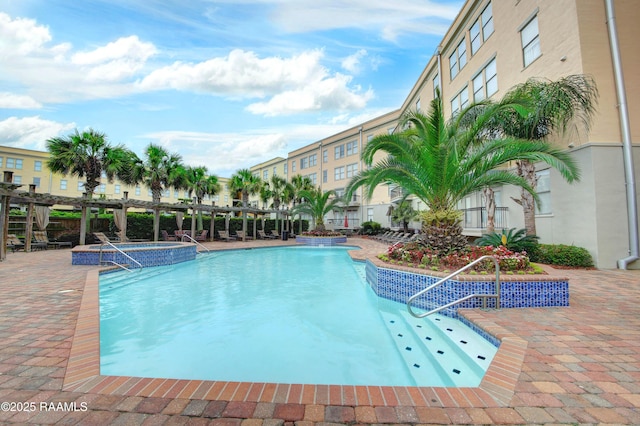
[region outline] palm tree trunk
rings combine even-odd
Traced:
[[[536,235],[535,210],[535,201],[532,195],[523,189],[521,189],[521,199],[512,199],[517,203],[522,206],[524,215],[524,223],[527,235]],[[517,174],[525,179],[534,190],[537,188],[537,179],[535,171],[535,165],[528,160],[516,161],[517,167]]]
[[[489,235],[495,233],[495,216],[496,206],[495,197],[495,193],[492,188],[487,187],[483,189],[483,195],[485,199],[486,210],[487,214],[487,223],[486,230]]]

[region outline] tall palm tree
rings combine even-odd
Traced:
[[[184,183],[185,169],[180,155],[175,153],[170,153],[161,146],[150,143],[145,150],[145,160],[138,159],[134,168],[133,179],[136,183],[142,183],[151,190],[153,203],[160,203],[163,192],[172,187],[177,189],[183,187]]]
[[[406,200],[402,200],[393,210],[392,215],[392,220],[395,222],[401,222],[403,225],[403,229],[406,234],[410,231],[408,227],[409,223],[415,219],[419,216],[419,212],[413,209],[411,202]]]
[[[96,187],[101,184],[101,178],[103,171],[110,183],[117,177],[126,182],[130,179],[131,164],[135,155],[122,145],[113,146],[109,144],[105,134],[91,129],[81,133],[76,129],[74,133],[66,137],[57,137],[48,139],[46,143],[47,149],[51,155],[47,162],[47,166],[54,172],[65,175],[69,174],[86,179],[85,186],[87,196],[91,198]]]
[[[247,226],[247,211],[249,196],[259,193],[262,185],[262,181],[259,177],[254,175],[249,169],[241,169],[231,176],[229,183],[230,190],[233,192],[239,192],[241,193],[243,212],[243,230],[246,236]]]
[[[314,188],[310,189],[304,190],[299,194],[303,201],[293,209],[294,211],[300,213],[310,215],[314,221],[316,230],[324,230],[324,216],[336,208],[342,201],[340,197],[337,197],[335,191],[331,190],[324,192],[319,188]]]
[[[293,205],[294,210],[296,205],[301,203],[303,200],[301,195],[302,191],[306,191],[310,190],[314,188],[313,184],[310,178],[306,176],[298,175],[292,176],[291,183],[290,192],[289,198]],[[299,232],[301,233],[303,228],[302,225],[302,216],[300,213],[299,218]]]
[[[497,116],[497,120],[492,123],[493,130],[501,132],[508,136],[531,141],[543,141],[553,134],[561,136],[570,136],[569,131],[581,128],[588,132],[594,115],[598,97],[598,92],[595,82],[590,76],[582,75],[571,75],[555,81],[532,78],[523,83],[512,88],[505,94],[505,98],[526,100],[531,106],[530,111],[524,117],[515,115],[506,111]],[[523,190],[519,199],[513,200],[523,207],[525,226],[528,235],[536,235],[535,214],[535,200],[531,193]],[[517,174],[525,180],[532,189],[536,190],[537,182],[535,164],[530,159],[520,159],[516,161]]]
[[[349,183],[346,192],[351,195],[358,187],[364,187],[367,198],[371,198],[376,187],[384,183],[395,183],[424,202],[430,210],[427,217],[423,217],[424,224],[423,228],[435,249],[445,251],[457,250],[464,244],[459,223],[460,216],[455,210],[456,204],[466,196],[487,187],[506,184],[516,185],[523,188],[537,198],[535,192],[525,179],[502,168],[507,163],[518,160],[543,161],[555,167],[569,179],[577,178],[577,167],[570,156],[544,142],[522,141],[506,137],[477,143],[481,133],[486,131],[487,123],[504,110],[524,111],[520,105],[511,103],[488,104],[475,118],[472,124],[466,124],[465,114],[479,112],[473,105],[466,108],[449,122],[444,119],[441,101],[439,97],[432,101],[428,116],[418,112],[408,112],[401,121],[402,132],[377,136],[365,146],[361,157],[368,168],[358,173]],[[374,156],[379,152],[388,153],[386,157],[373,166]]]
[[[185,171],[183,186],[188,192],[190,198],[194,194],[198,204],[202,204],[202,201],[205,195],[213,195],[218,194],[221,188],[218,182],[218,178],[214,175],[207,175],[208,171],[205,166],[193,167],[188,166]],[[198,231],[203,231],[202,211],[198,209],[197,220],[197,227]]]

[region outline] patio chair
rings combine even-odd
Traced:
[[[265,233],[264,230],[257,230],[257,231],[259,238],[264,239],[275,239],[278,238],[274,235],[270,235]]]
[[[275,229],[271,231],[271,232],[275,239],[276,238],[280,238],[280,233],[276,230]]]
[[[69,241],[62,241],[50,240],[47,235],[46,231],[33,231],[33,238],[39,246],[44,245],[45,248],[52,247],[58,249],[61,247],[67,247],[71,248],[73,244]]]
[[[164,229],[159,232],[162,234],[162,239],[166,241],[176,241],[178,240],[175,235],[169,235],[169,233],[165,230]]]
[[[199,234],[194,237],[194,239],[198,242],[203,242],[207,241],[208,230],[204,230]]]
[[[7,237],[7,247],[12,249],[12,252],[14,252],[21,249],[24,250],[25,245],[24,244],[15,234],[8,234]]]
[[[245,231],[236,231],[236,238],[239,240],[247,240],[252,239],[254,238],[250,236],[245,234]]]
[[[230,235],[227,231],[218,231],[219,238],[224,240],[228,242],[231,240],[236,240],[236,236],[234,236]]]
[[[112,241],[102,232],[94,232],[93,234],[100,242],[105,243],[111,243]]]

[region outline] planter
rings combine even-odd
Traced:
[[[322,237],[300,236],[296,236],[296,242],[307,245],[316,246],[334,246],[343,243],[347,242],[347,236],[332,236]]]

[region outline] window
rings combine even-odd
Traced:
[[[106,171],[102,170],[104,171],[101,171],[101,178],[106,179],[107,177]]]
[[[288,173],[288,165],[286,162],[284,165],[284,174],[287,175]]]
[[[464,38],[458,45],[453,53],[449,56],[450,76],[452,80],[455,78],[461,69],[465,66],[467,61],[466,54],[466,43]]]
[[[324,150],[323,153],[323,162],[326,163],[328,162],[328,150]]]
[[[344,145],[338,145],[340,146],[336,146],[334,150],[335,152],[335,159],[343,158],[345,155]]]
[[[440,81],[439,74],[436,74],[433,79],[432,81],[433,83],[433,95],[434,99],[441,95]]]
[[[106,191],[106,184],[100,184],[99,187],[99,192],[101,193],[105,193]]]
[[[367,208],[367,221],[369,222],[373,221],[374,209],[372,208]]]
[[[121,190],[121,186],[117,184],[114,187],[114,193],[116,194],[120,194]]]
[[[313,154],[309,156],[309,167],[312,167],[318,164],[318,154]]]
[[[536,16],[523,27],[521,31],[521,35],[523,54],[524,66],[526,67],[541,55],[538,26],[538,20]]]
[[[8,158],[6,160],[6,168],[9,169],[15,168],[13,169],[21,170],[23,165],[23,161],[22,159]]]
[[[353,163],[346,166],[346,176],[347,178],[351,178],[357,174],[358,170],[358,165],[357,163]]]
[[[14,175],[13,178],[13,183],[16,184],[22,184],[22,177],[18,175]]]
[[[39,177],[34,177],[32,183],[37,187],[35,188],[39,188],[40,186],[41,178]]]
[[[468,88],[469,87],[465,86],[462,91],[451,100],[451,104],[452,116],[456,114],[466,107],[467,107],[469,103],[469,99]]]
[[[358,147],[357,140],[345,144],[347,145],[347,155],[353,155],[358,153]]]
[[[0,169],[3,165],[3,157],[0,156]]]
[[[268,180],[268,170],[264,170],[263,173],[263,180],[266,180],[264,181]],[[302,169],[302,166],[301,167]]]
[[[277,174],[277,167],[274,166],[273,169],[273,176],[276,176]]]
[[[293,160],[291,164],[292,167],[291,168],[292,172],[295,172],[296,170],[296,160]]]
[[[60,190],[67,190],[67,180],[62,179],[60,182]]]
[[[492,12],[492,6],[490,2],[470,29],[471,53],[473,56],[481,46],[494,31]]]
[[[497,82],[497,76],[496,61],[494,57],[486,66],[472,81],[474,97],[474,101],[477,102],[489,97],[496,93],[498,89]]]
[[[536,173],[537,182],[537,186],[536,191],[540,201],[540,203],[536,205],[536,210],[537,214],[552,214],[551,203],[550,174],[548,169]]]
[[[419,97],[416,102],[416,111],[420,112],[421,108],[421,102]]]
[[[42,161],[35,161],[34,164],[34,171],[42,171]]]
[[[345,167],[338,167],[334,169],[334,180],[336,181],[345,179]]]
[[[136,196],[140,196],[141,194],[141,190],[140,186],[136,186],[135,189],[135,194]]]
[[[85,183],[83,182],[78,182],[77,189],[78,191],[83,192],[85,191]]]
[[[389,127],[387,130],[388,134],[390,135],[394,133],[395,129],[395,127]]]
[[[371,142],[373,140],[374,136],[375,135],[371,134],[367,136],[367,143]]]
[[[300,170],[305,169],[309,167],[309,159],[306,157],[302,157],[300,161]]]
[[[306,176],[307,177],[311,180],[312,184],[315,185],[317,184],[317,173],[313,173]]]
[[[323,170],[323,183],[326,183],[328,179],[328,174],[327,170]]]

